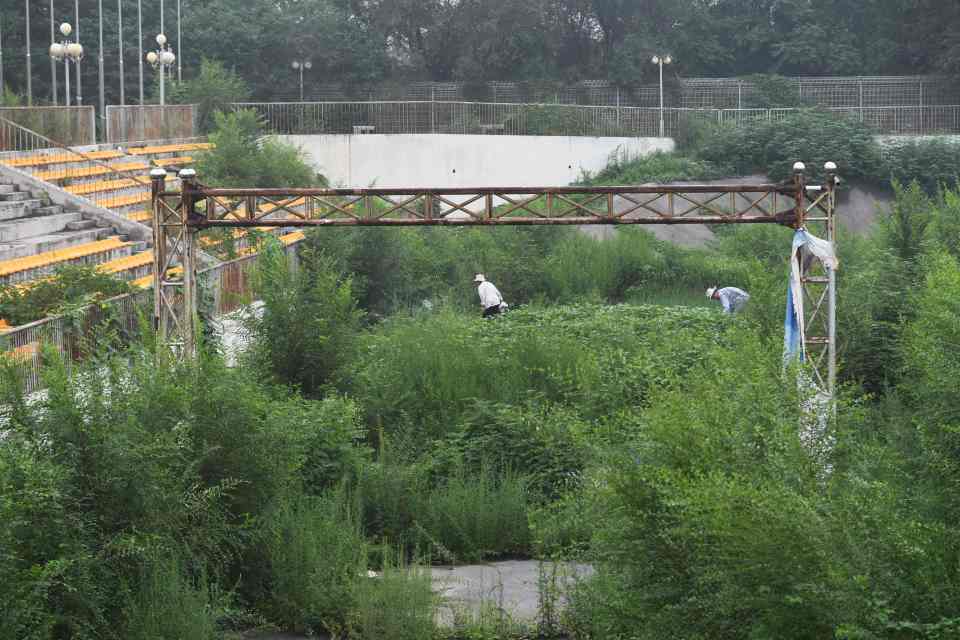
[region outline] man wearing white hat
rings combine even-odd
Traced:
[[[735,287],[727,287],[723,288],[711,287],[706,292],[706,296],[711,299],[720,301],[723,307],[724,312],[728,314],[733,314],[742,310],[750,299],[749,293]]]
[[[474,281],[478,286],[478,293],[483,311],[483,317],[486,318],[500,314],[503,308],[507,306],[503,299],[501,294],[497,288],[491,282],[487,281],[483,274],[479,273],[475,275]]]

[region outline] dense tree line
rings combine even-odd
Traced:
[[[310,82],[364,85],[397,78],[444,81],[608,79],[626,85],[652,80],[655,69],[647,62],[654,51],[670,51],[677,59],[670,72],[685,76],[728,76],[758,73],[821,75],[919,74],[960,71],[960,4],[945,0],[249,0],[184,0],[182,4],[184,72],[195,73],[203,56],[220,60],[250,82],[256,96],[268,97],[282,87],[292,91],[297,78],[289,63],[296,58],[311,58]],[[6,82],[17,92],[25,92],[25,4],[30,9],[34,95],[43,100],[50,96],[49,41],[49,1],[0,0]],[[123,5],[127,98],[137,100],[137,3],[133,0],[103,1],[105,72],[110,103],[119,99],[118,8]],[[98,1],[80,0],[81,38],[89,55],[82,66],[87,104],[95,96],[98,44],[97,29]],[[149,49],[160,26],[159,3],[142,3],[144,50]],[[55,22],[74,19],[74,2],[54,1]],[[166,32],[176,35],[176,1],[165,4]],[[147,66],[148,97],[156,74]]]

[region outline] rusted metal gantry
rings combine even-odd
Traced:
[[[197,235],[202,229],[257,227],[300,228],[308,227],[409,226],[773,224],[804,229],[834,242],[836,168],[828,164],[826,186],[807,186],[802,163],[796,164],[794,179],[780,184],[740,185],[679,185],[578,187],[332,189],[217,189],[201,186],[192,170],[180,171],[181,190],[165,192],[164,171],[156,170],[153,177],[155,323],[161,338],[181,353],[192,354],[197,346]],[[833,272],[804,272],[805,297],[808,301],[806,353],[817,369],[817,382],[832,393],[835,376],[836,281]]]

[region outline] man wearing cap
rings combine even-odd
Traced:
[[[709,299],[718,300],[721,302],[724,312],[728,314],[733,314],[742,310],[748,302],[750,297],[748,293],[736,287],[727,287],[723,288],[711,287],[706,291],[706,295]]]
[[[478,286],[478,293],[483,311],[483,317],[487,318],[501,314],[502,307],[506,307],[500,292],[491,282],[487,281],[483,274],[479,273],[475,275],[474,281]]]

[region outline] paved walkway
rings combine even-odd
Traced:
[[[504,615],[514,622],[534,625],[537,620],[540,598],[540,576],[555,587],[558,597],[557,606],[563,606],[565,599],[562,595],[580,578],[588,577],[594,573],[590,565],[542,563],[535,561],[505,561],[487,564],[452,567],[435,567],[431,569],[433,589],[443,599],[437,611],[437,623],[442,626],[452,626],[455,620],[475,620],[482,612],[486,615]],[[305,636],[266,633],[247,636],[257,640],[302,640]]]

